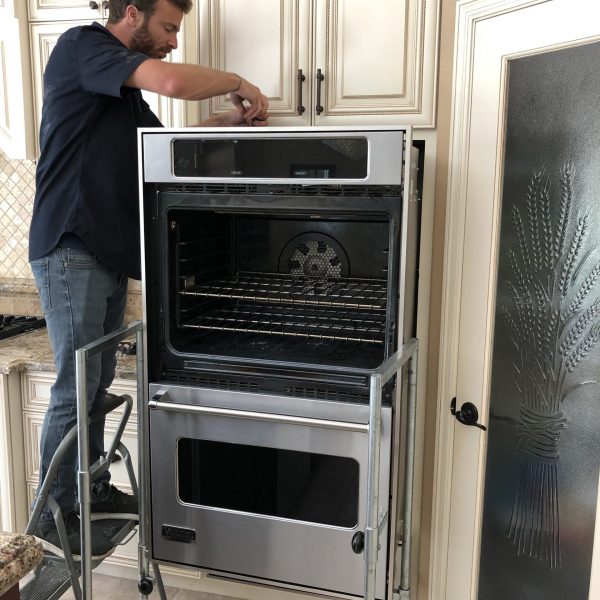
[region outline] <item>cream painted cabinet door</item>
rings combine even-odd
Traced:
[[[504,156],[505,106],[508,61],[600,40],[600,3],[596,0],[467,0],[458,2],[452,132],[446,234],[444,289],[443,296],[436,466],[434,530],[432,544],[432,577],[429,594],[431,600],[475,600],[478,596],[485,472],[488,433],[459,424],[450,414],[450,398],[458,397],[458,406],[469,400],[479,408],[480,421],[487,426],[490,408],[492,348],[496,300],[496,286]],[[600,534],[596,530],[589,599],[600,597]],[[502,569],[502,562],[498,561],[495,568]]]
[[[271,125],[308,125],[310,121],[310,84],[309,79],[311,2],[307,0],[262,0],[258,2],[248,2],[244,0],[200,0],[198,8],[198,62],[205,66],[237,73],[261,88],[270,101]],[[204,119],[214,114],[229,110],[233,107],[227,95],[201,102],[199,119]],[[305,76],[305,81],[301,81],[300,72]]]
[[[421,126],[434,126],[434,109],[436,82],[437,20],[438,1],[434,0],[317,0],[315,4],[314,64],[311,74],[314,91],[311,109],[314,123],[318,125],[372,124],[407,124]]]
[[[0,0],[0,150],[10,158],[21,159],[34,157],[35,151],[34,132],[30,116],[32,107],[29,71],[29,52],[26,7],[17,0]]]
[[[28,0],[29,17],[30,21],[75,21],[80,20],[89,22],[92,21],[100,21],[107,17],[108,7],[108,0]]]
[[[35,139],[36,150],[39,156],[39,134],[42,110],[43,96],[43,78],[45,69],[50,55],[57,41],[61,34],[71,27],[79,25],[87,25],[91,21],[71,21],[61,22],[43,23],[31,23],[30,30],[32,54],[31,58],[34,104],[34,108],[33,115],[34,119]]]
[[[438,0],[263,0],[251,4],[241,0],[201,0],[198,15],[200,64],[241,74],[261,88],[270,100],[271,125],[409,124],[433,126],[436,79],[437,22]],[[226,96],[202,103],[202,118],[228,109],[231,105]]]

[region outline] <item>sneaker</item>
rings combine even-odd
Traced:
[[[123,492],[107,481],[101,481],[91,484],[91,511],[94,513],[116,513],[138,515],[138,501],[136,497]]]
[[[110,554],[115,547],[111,540],[116,532],[112,529],[102,525],[102,522],[92,522],[91,527],[91,550],[93,559],[101,559]],[[41,539],[44,550],[60,556],[64,554],[61,542],[56,524],[54,520],[46,520],[44,521],[39,521],[34,533],[37,538]],[[80,522],[79,517],[74,513],[70,513],[64,520],[70,550],[75,560],[79,560],[81,553]]]

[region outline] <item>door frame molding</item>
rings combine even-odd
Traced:
[[[465,248],[465,229],[468,199],[480,177],[470,165],[471,156],[475,155],[472,137],[478,133],[472,128],[474,113],[483,100],[474,90],[475,76],[475,45],[478,26],[488,20],[542,4],[551,3],[563,4],[563,0],[458,0],[456,12],[448,185],[445,231],[443,282],[442,289],[438,387],[436,402],[437,411],[433,495],[433,505],[428,599],[433,600],[445,600],[449,565],[448,556],[454,549],[449,547],[451,519],[452,482],[455,436],[455,419],[450,415],[449,402],[457,393],[461,302],[463,290],[462,273]],[[493,197],[495,203],[499,201],[501,188],[504,96],[505,86],[502,80],[499,94],[484,97],[488,105],[486,114],[488,135],[496,131],[496,139],[490,141],[485,150],[488,157],[495,151],[495,160],[490,169],[494,171]],[[484,473],[486,438],[484,433],[471,441],[469,449],[479,449],[479,475]],[[600,577],[600,534],[595,539],[591,593]],[[472,539],[479,538],[483,484],[478,484],[477,513],[473,517],[475,524],[475,534]],[[518,56],[539,52],[554,47],[546,45],[535,47],[533,40],[530,48],[519,52]],[[590,0],[571,0],[571,11],[577,11],[577,2],[584,8],[591,6]],[[504,81],[505,63],[509,56],[499,52],[498,59]],[[480,409],[483,424],[487,422],[488,406],[486,397]],[[581,42],[600,39],[600,30],[597,25],[597,35],[582,38]],[[487,173],[485,193],[489,198],[491,176]],[[490,280],[488,294],[494,292],[495,282]],[[477,553],[473,553],[473,562],[477,561]],[[557,48],[566,43],[553,45]]]

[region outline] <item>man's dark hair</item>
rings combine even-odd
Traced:
[[[108,23],[113,24],[118,22],[124,17],[127,6],[131,5],[135,6],[138,10],[144,14],[145,22],[155,11],[158,0],[109,0],[109,14]],[[192,9],[192,0],[167,0],[181,10],[185,15]]]

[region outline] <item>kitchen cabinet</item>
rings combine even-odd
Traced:
[[[55,374],[51,372],[29,371],[21,374],[21,395],[25,477],[27,492],[27,505],[23,507],[28,517],[27,507],[31,506],[39,480],[39,445],[43,421],[50,399],[50,391],[55,379]],[[135,405],[122,437],[122,441],[131,454],[134,470],[137,475],[137,441],[136,410]],[[123,461],[118,461],[111,466],[111,481],[124,491],[131,493],[129,481]],[[135,398],[137,393],[135,380],[121,379],[115,379],[110,389],[113,394],[127,394]],[[117,409],[114,413],[110,413],[107,417],[105,426],[106,442],[110,441],[116,432],[121,414],[121,409]]]
[[[34,0],[31,0],[30,7],[32,18],[47,18],[51,16],[73,17],[77,15],[78,19],[43,22],[33,19],[30,24],[30,33],[32,52],[32,71],[34,106],[34,127],[36,148],[39,147],[38,135],[41,118],[43,95],[43,74],[51,52],[61,34],[68,29],[75,26],[88,24],[94,20],[104,25],[108,17],[107,2],[99,3],[93,0],[85,8],[81,8],[81,2],[65,1],[61,4],[61,8],[52,8],[36,2],[33,9]],[[166,126],[183,126],[183,111],[181,107],[182,102],[153,93],[144,91],[143,95],[153,111]],[[177,49],[169,56],[168,60],[178,62],[183,61],[181,49]],[[87,17],[81,18],[87,12]]]
[[[200,0],[197,7],[198,39],[198,61],[203,65],[239,73],[262,89],[270,101],[271,125],[286,125],[412,124],[433,127],[436,81],[437,27],[438,0],[263,0],[259,3],[249,3],[242,0]],[[201,102],[200,118],[228,110],[232,105],[226,96]]]
[[[89,1],[73,0],[29,0],[27,4],[14,0],[0,1],[0,149],[10,158],[37,158],[39,154],[39,130],[43,97],[43,77],[45,68],[52,50],[61,34],[71,27],[88,24],[95,21],[105,25],[108,17],[108,0]],[[167,126],[186,126],[183,102],[148,92],[143,92],[144,97],[160,120]],[[181,46],[168,57],[170,61],[183,62],[185,58]],[[178,37],[182,43],[186,36],[183,30]]]
[[[88,22],[92,20],[100,21],[105,20],[108,16],[108,0],[28,0],[29,17],[31,21],[64,21],[83,20]]]
[[[27,13],[23,4],[17,0],[2,0],[0,4],[0,150],[10,158],[33,158],[35,153],[33,124],[31,119],[32,109],[30,70],[30,55],[27,30]]]
[[[29,508],[32,504],[38,483],[39,473],[39,443],[43,421],[50,398],[50,391],[55,379],[54,372],[34,371],[27,371],[21,374],[20,389],[20,407],[22,411],[22,421],[18,428],[13,424],[12,448],[15,455],[21,457],[22,465],[13,464],[14,478],[23,472],[26,501],[12,505],[15,511],[12,519],[21,526],[19,530],[23,530],[29,516]],[[134,407],[121,439],[130,453],[134,470],[137,477],[138,455],[137,440],[136,383],[135,379],[126,379],[116,378],[109,391],[116,394],[130,394],[134,399]],[[136,578],[137,572],[138,535],[134,534],[124,545],[117,547],[114,553],[105,560],[100,570]],[[111,482],[122,490],[128,493],[132,492],[123,460],[111,464]],[[121,414],[121,408],[107,416],[105,428],[106,442],[108,444],[116,432]],[[164,573],[182,577],[191,584],[200,577],[198,572],[167,567],[162,569]],[[14,392],[11,396],[13,404],[15,400]],[[0,377],[0,393],[2,389],[2,381]],[[0,409],[0,422],[3,413]]]

